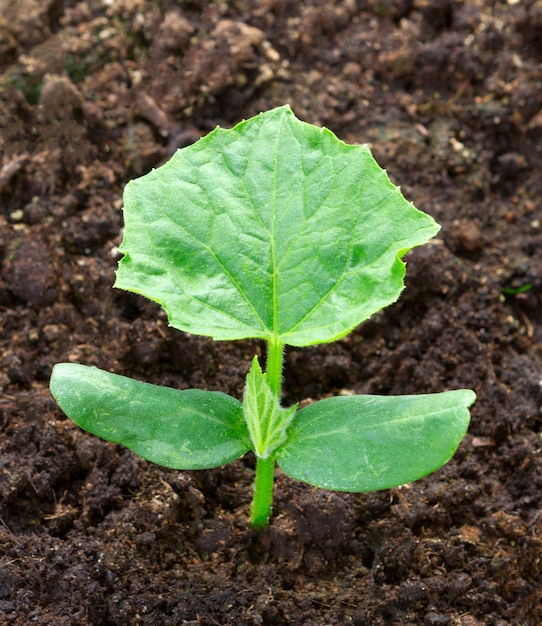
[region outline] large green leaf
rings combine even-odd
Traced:
[[[378,310],[398,299],[406,267],[400,259],[411,247],[422,244],[438,232],[437,224],[406,200],[375,161],[366,145],[346,145],[328,130],[299,121],[286,105],[249,119],[230,130],[217,129],[193,145],[177,151],[167,164],[127,184],[124,197],[125,230],[116,285],[159,302],[167,312],[172,327],[221,340],[255,337],[300,346],[330,341],[341,337]]]
[[[157,464],[176,469],[206,469],[226,464],[238,458],[250,449],[250,440],[239,401],[223,393],[192,389],[181,391],[137,381],[92,367],[76,364],[61,363],[54,366],[50,384],[52,394],[63,411],[82,428],[102,438],[126,446],[144,458]]]
[[[413,396],[353,396],[333,397],[315,403],[299,411],[288,431],[288,441],[277,450],[276,457],[283,471],[294,478],[325,489],[354,492],[361,492],[385,489],[416,480],[438,469],[451,458],[466,431],[469,421],[468,407],[475,401],[475,393],[469,390],[455,390],[441,393]]]

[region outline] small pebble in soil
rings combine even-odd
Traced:
[[[451,624],[451,620],[448,616],[440,614],[432,613],[427,613],[424,619],[424,626],[447,626]]]
[[[483,248],[483,238],[479,226],[471,220],[457,220],[453,222],[449,238],[450,247],[457,252],[465,252],[469,253],[478,252]]]

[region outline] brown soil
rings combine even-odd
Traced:
[[[0,442],[0,625],[313,625],[536,626],[542,623],[542,312],[542,3],[538,0],[344,0],[210,2],[202,0],[2,0],[0,11]],[[79,430],[59,412],[47,389],[53,363],[73,360],[164,385],[222,390],[239,397],[252,355],[263,350],[259,342],[216,343],[168,329],[164,314],[153,303],[112,289],[122,225],[122,187],[217,125],[226,126],[288,101],[300,119],[327,126],[347,142],[370,142],[376,157],[408,198],[443,224],[440,238],[410,254],[407,287],[399,302],[337,343],[287,353],[285,404],[348,391],[390,394],[432,392],[466,386],[478,392],[471,428],[454,459],[438,473],[406,487],[370,494],[340,494],[314,489],[278,473],[272,527],[258,534],[247,525],[254,463],[250,456],[212,472],[176,472],[159,468]]]

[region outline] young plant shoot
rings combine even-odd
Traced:
[[[258,338],[267,341],[265,372],[255,356],[248,373],[242,402],[223,393],[194,389],[181,391],[149,384],[79,364],[56,364],[51,377],[51,392],[63,411],[84,430],[129,448],[149,461],[174,469],[205,469],[225,465],[252,450],[257,460],[251,519],[252,526],[260,529],[269,523],[276,461],[287,475],[323,489],[353,492],[380,490],[410,482],[437,470],[452,457],[467,428],[475,392],[463,389],[434,394],[396,396],[354,395],[326,398],[301,409],[281,406],[283,360],[285,345],[300,347],[339,340],[380,309],[396,301],[403,287],[405,253],[433,237],[440,229],[433,219],[410,204],[377,164],[366,145],[346,145],[328,130],[299,121],[286,105],[246,120],[229,130],[219,128],[189,147],[178,150],[167,164],[127,184],[124,196],[125,229],[115,286],[157,301],[166,311],[171,327],[220,340]]]

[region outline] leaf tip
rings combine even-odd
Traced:
[[[465,405],[467,408],[471,406],[475,403],[477,399],[477,395],[476,394],[473,390],[467,389],[463,389],[464,394],[463,397]]]

